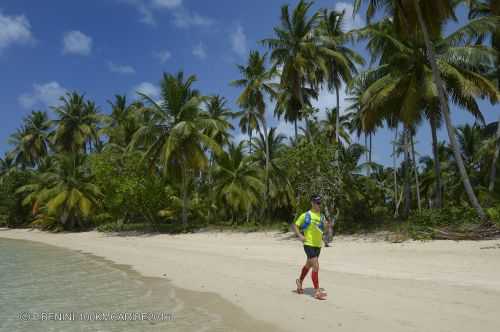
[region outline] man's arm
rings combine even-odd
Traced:
[[[298,227],[294,222],[293,224],[293,229],[296,235],[301,241],[302,242],[304,242],[305,238],[304,237],[300,232],[299,228]]]

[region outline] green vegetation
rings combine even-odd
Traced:
[[[49,230],[72,230],[185,232],[203,229],[227,229],[247,231],[266,229],[287,230],[296,213],[308,208],[311,193],[321,193],[327,217],[336,217],[336,233],[349,233],[389,229],[411,238],[482,238],[497,235],[500,222],[500,184],[498,178],[500,139],[499,122],[485,123],[478,101],[485,98],[494,105],[499,101],[499,41],[500,19],[496,1],[355,1],[355,10],[367,7],[368,25],[358,30],[343,31],[345,13],[324,9],[313,12],[312,3],[301,0],[294,8],[283,5],[279,23],[270,37],[261,41],[270,53],[251,51],[246,64],[237,66],[241,75],[228,83],[240,89],[236,110],[231,110],[226,99],[217,95],[208,96],[196,89],[196,76],[182,73],[162,75],[160,101],[140,93],[139,100],[129,102],[125,96],[116,95],[109,103],[110,113],[104,112],[91,100],[76,91],[61,97],[61,106],[54,108],[52,120],[46,111],[33,111],[9,140],[12,148],[0,162],[0,224],[12,227],[33,226]],[[372,162],[372,138],[382,126],[394,131],[392,168]],[[429,122],[433,155],[416,158],[414,139],[423,122]],[[469,21],[451,34],[444,35],[443,24],[455,19],[455,8],[462,3],[470,7]],[[475,116],[475,123],[456,127],[450,122],[451,103]],[[271,110],[276,118],[294,125],[294,137],[286,137],[268,126]],[[336,95],[336,103],[326,110],[319,110],[311,106],[322,90]],[[364,59],[352,49],[353,43],[365,41],[371,59]],[[342,111],[339,100],[342,89],[346,89],[351,105]],[[437,130],[445,124],[450,142],[438,141]],[[234,123],[248,139],[237,143],[233,137]],[[377,11],[393,13],[392,17],[371,22]],[[353,137],[365,137],[365,145],[353,143]],[[398,165],[395,158],[403,154],[403,162]]]

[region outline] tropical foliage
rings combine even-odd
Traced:
[[[160,82],[160,98],[139,93],[133,101],[128,96],[114,95],[103,110],[86,96],[76,91],[60,97],[60,105],[51,111],[33,111],[10,138],[11,149],[0,161],[0,223],[13,227],[31,225],[54,230],[76,230],[97,227],[102,230],[125,230],[137,225],[149,229],[172,231],[187,230],[215,225],[283,225],[307,207],[311,193],[321,193],[326,215],[337,220],[336,227],[339,232],[371,229],[384,226],[404,228],[416,237],[456,237],[478,226],[482,237],[500,217],[500,185],[499,181],[500,129],[498,122],[486,123],[480,99],[497,105],[499,98],[499,7],[496,1],[476,0],[452,1],[354,1],[355,12],[366,10],[367,25],[356,30],[346,31],[347,14],[326,8],[316,8],[314,3],[302,0],[295,5],[283,5],[277,25],[259,45],[263,49],[249,51],[247,62],[236,67],[238,73],[229,84],[237,90],[237,100],[229,100],[220,95],[210,95],[196,89],[196,76],[182,73],[163,73]],[[383,128],[392,131],[392,167],[374,163],[372,138]],[[445,33],[445,24],[456,20],[457,6],[468,6],[469,19],[452,33]],[[475,122],[454,127],[450,113],[459,108],[474,116]],[[432,145],[432,156],[421,156],[416,147],[417,133]],[[319,95],[335,95],[334,102],[321,109],[313,107]],[[279,131],[280,121],[291,123],[294,129],[289,138]],[[353,50],[360,45],[366,46],[368,59]],[[439,140],[438,131],[447,129],[448,141]],[[347,94],[348,107],[339,101],[343,93]],[[430,126],[429,134],[420,132],[424,123]],[[379,11],[390,15],[376,20]]]

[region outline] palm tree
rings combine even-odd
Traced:
[[[491,46],[497,53],[495,70],[492,73],[492,77],[496,82],[500,90],[500,24],[499,20],[500,14],[500,5],[497,0],[469,0],[470,11],[469,14],[469,18],[490,17],[497,17],[496,27],[491,30]],[[496,178],[496,165],[500,151],[500,126],[497,126],[496,139],[497,142],[496,147],[490,168],[488,191],[493,192]],[[484,38],[480,35],[480,39]],[[498,121],[500,123],[500,116]]]
[[[338,108],[333,108],[326,111],[326,118],[320,122],[325,132],[330,143],[339,142],[341,137],[345,145],[349,145],[351,142],[351,140],[349,132],[351,123],[350,118],[352,117],[352,113],[347,114],[339,116]]]
[[[10,143],[15,147],[10,153],[16,164],[19,164],[25,166],[34,166],[39,164],[42,158],[43,158],[48,154],[49,148],[49,141],[48,139],[51,123],[46,112],[37,111],[33,111],[28,117],[24,118],[22,128],[17,130],[17,132],[11,136]]]
[[[248,128],[250,138],[249,143],[251,148],[251,140],[252,122],[258,128],[259,121],[263,128],[264,133],[262,137],[266,138],[265,143],[266,148],[265,179],[266,189],[264,195],[265,206],[267,206],[269,190],[269,161],[270,157],[269,153],[269,143],[267,142],[268,134],[267,124],[265,110],[266,112],[265,96],[274,97],[275,93],[272,84],[272,79],[275,74],[274,69],[268,71],[265,66],[266,58],[266,54],[262,55],[257,51],[252,51],[249,56],[248,62],[247,66],[238,66],[243,78],[235,81],[231,84],[244,88],[237,101],[238,105],[244,109],[242,121],[239,125],[243,128]]]
[[[404,36],[414,36],[420,33],[423,37],[426,52],[425,53],[431,69],[432,79],[436,87],[438,96],[440,112],[444,118],[449,138],[465,190],[468,196],[472,206],[476,209],[478,215],[482,221],[486,221],[487,217],[478,200],[473,190],[460,154],[454,128],[451,121],[448,99],[446,94],[444,82],[439,69],[436,54],[437,47],[432,43],[440,36],[444,22],[450,18],[454,18],[454,8],[458,3],[458,1],[449,0],[437,1],[422,1],[418,0],[400,1],[393,0],[381,2],[374,0],[368,0],[369,3],[366,17],[370,18],[374,16],[376,10],[385,7],[385,10],[393,13],[393,23],[396,30]],[[354,8],[354,12],[358,11],[363,0],[355,0]]]
[[[298,135],[297,121],[303,119],[303,111],[310,103],[309,98],[317,98],[317,87],[322,77],[320,68],[326,73],[326,65],[318,53],[317,40],[314,33],[319,21],[320,13],[315,13],[309,17],[308,13],[313,3],[300,0],[290,15],[288,4],[281,7],[281,25],[274,28],[275,38],[264,39],[262,43],[271,49],[271,59],[273,63],[280,71],[280,80],[278,93],[284,95],[277,99],[277,105],[276,112],[278,117],[285,116],[285,121],[295,122],[295,135]]]
[[[141,113],[143,106],[141,102],[135,102],[128,105],[126,95],[115,95],[114,101],[108,101],[111,107],[111,114],[105,118],[106,126],[103,131],[109,136],[108,145],[110,146],[124,148],[128,146],[134,134],[139,128],[142,122]]]
[[[65,94],[60,99],[63,105],[53,109],[58,117],[55,121],[55,129],[52,135],[52,140],[56,149],[66,152],[75,153],[79,151],[87,152],[87,143],[93,141],[98,142],[97,128],[100,118],[93,102],[88,103],[84,100],[84,96],[74,92]]]
[[[130,147],[141,145],[146,149],[144,156],[153,167],[157,162],[164,174],[168,174],[174,179],[180,179],[182,183],[182,198],[183,202],[182,217],[183,226],[187,226],[187,212],[189,176],[194,176],[196,172],[206,168],[208,164],[205,147],[209,147],[213,151],[218,153],[220,148],[213,138],[209,137],[205,132],[215,130],[214,124],[202,109],[203,98],[197,90],[192,89],[192,84],[196,81],[196,77],[192,75],[184,79],[184,73],[180,71],[177,75],[173,75],[165,73],[161,82],[161,101],[157,102],[145,94],[140,94],[151,106],[151,120],[140,128],[134,135]]]
[[[286,149],[288,148],[285,144],[286,137],[282,134],[278,134],[276,128],[271,128],[268,133],[267,137],[264,137],[262,132],[257,137],[253,139],[252,143],[255,153],[251,156],[258,164],[261,167],[265,168],[267,163],[269,166],[269,188],[269,200],[274,203],[269,205],[274,208],[278,208],[286,206],[291,206],[293,203],[294,195],[290,181],[287,176],[286,169],[282,166],[283,156],[287,154]]]
[[[88,219],[95,208],[99,206],[102,198],[102,194],[98,187],[92,183],[92,177],[84,165],[85,156],[78,154],[59,154],[55,156],[55,162],[51,170],[36,175],[33,183],[22,187],[18,189],[17,193],[26,194],[23,204],[27,205],[31,205],[33,214],[35,218],[34,225],[39,224],[45,228],[58,228],[62,225],[64,229],[71,230],[76,226],[81,229],[87,225]]]
[[[399,39],[396,32],[388,32],[375,28],[376,38],[382,38],[385,43],[373,43],[383,45],[381,59],[381,66],[370,74],[375,82],[364,94],[364,101],[368,108],[376,109],[385,114],[398,105],[403,105],[399,110],[401,119],[408,125],[418,122],[421,117],[421,111],[435,107],[440,104],[439,97],[441,93],[434,83],[434,76],[431,62],[427,57],[427,48],[422,47],[418,39]],[[461,30],[441,40],[435,40],[437,53],[439,77],[445,80],[447,89],[446,93],[452,97],[452,101],[468,110],[475,116],[480,118],[481,114],[474,97],[488,97],[494,102],[498,97],[496,89],[488,79],[483,76],[486,68],[492,64],[492,51],[476,45],[456,46],[457,34],[463,34]],[[473,190],[468,179],[463,177],[465,171],[461,157],[459,154],[456,158],[461,159],[457,163],[466,188]],[[468,196],[481,217],[482,209],[475,198],[474,192]],[[457,142],[454,133],[450,140]],[[420,92],[416,93],[419,86]]]
[[[322,13],[321,18],[317,32],[320,46],[320,51],[325,60],[327,67],[326,80],[329,91],[334,90],[336,95],[336,109],[340,114],[340,101],[339,90],[343,83],[349,83],[352,79],[353,74],[357,73],[356,64],[364,64],[363,58],[345,45],[348,40],[347,34],[343,30],[343,26],[345,11],[341,12],[329,11],[325,9]],[[340,118],[338,115],[336,118],[335,143],[339,144],[340,126]]]
[[[245,156],[243,149],[243,143],[241,142],[236,146],[230,142],[228,148],[228,152],[217,156],[217,164],[215,172],[215,183],[214,191],[217,193],[218,199],[228,205],[233,212],[245,211],[247,214],[247,222],[250,209],[258,204],[259,198],[264,186],[259,178],[258,169],[255,163],[251,161],[250,156]]]
[[[218,95],[213,95],[208,98],[205,102],[206,113],[208,118],[208,120],[212,122],[212,126],[206,129],[206,134],[211,137],[221,146],[226,145],[229,141],[231,137],[229,131],[234,129],[233,125],[228,121],[233,118],[237,115],[231,111],[227,106],[227,99]]]

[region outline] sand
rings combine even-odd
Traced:
[[[145,276],[168,278],[175,286],[191,290],[215,293],[241,308],[252,317],[288,331],[498,331],[500,326],[500,240],[484,241],[444,241],[389,243],[369,237],[336,237],[332,247],[323,249],[320,258],[320,285],[329,293],[327,302],[313,299],[310,276],[305,281],[306,294],[299,295],[294,292],[294,282],[305,259],[301,243],[286,234],[274,233],[203,233],[176,235],[111,235],[95,232],[52,234],[33,230],[12,230],[0,229],[0,237],[37,241],[66,248],[88,252],[131,267]]]

